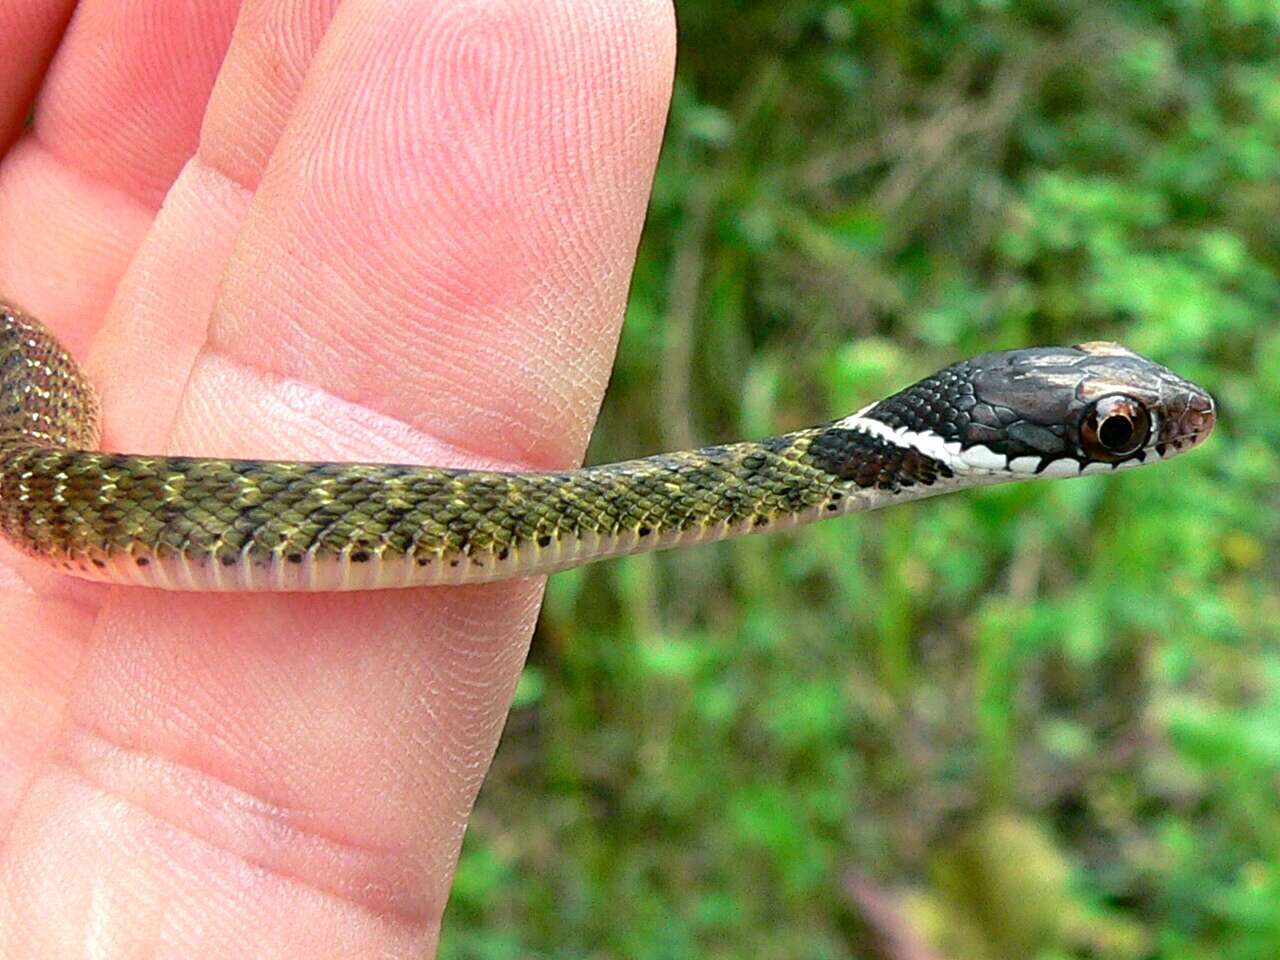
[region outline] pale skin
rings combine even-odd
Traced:
[[[46,321],[87,366],[104,399],[106,447],[130,451],[539,468],[579,463],[607,380],[669,100],[676,39],[668,0],[186,0],[170,3],[0,1],[0,291]],[[0,576],[0,957],[420,957],[433,955],[468,815],[497,745],[540,602],[542,581],[358,595],[195,595],[90,586],[47,573],[5,551]]]

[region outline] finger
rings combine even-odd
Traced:
[[[34,131],[41,144],[65,165],[98,184],[124,193],[151,209],[157,208],[180,170],[194,152],[208,97],[228,46],[240,0],[174,0],[161,4],[138,0],[82,0],[41,93]]]
[[[151,222],[152,214],[128,197],[85,181],[73,171],[57,163],[30,138],[21,139],[9,152],[0,166],[0,292],[46,322],[74,355],[82,357],[110,301],[124,267]]]
[[[605,381],[669,95],[673,42],[670,7],[656,0],[526,3],[351,0],[339,8],[264,176],[224,278],[207,349],[192,368],[171,445],[182,451],[332,457],[334,436],[346,436],[342,453],[383,460],[411,449],[425,462],[500,461],[517,466],[578,460]],[[466,817],[505,716],[537,607],[538,585],[521,582],[457,591],[414,591],[365,597],[164,597],[124,590],[106,611],[72,714],[91,742],[157,762],[92,764],[100,788],[259,872],[251,907],[234,905],[273,947],[268,919],[287,909],[324,929],[340,921],[333,905],[395,920],[380,936],[433,940]],[[231,882],[232,865],[213,857],[195,897]],[[19,825],[33,850],[46,849],[56,838],[31,821]],[[102,871],[83,883],[127,882]],[[168,859],[149,864],[165,880]]]
[[[225,60],[204,120],[199,151],[200,161],[252,193],[295,106],[312,61],[340,0],[248,0],[241,9],[232,45]]]
[[[48,0],[13,0],[0,6],[0,154],[16,139],[30,115],[34,97],[75,5],[71,0],[52,2]]]
[[[649,184],[653,153],[665,108],[666,61],[654,52],[666,35],[639,38],[636,52],[598,51],[599,61],[573,62],[565,50],[589,30],[552,38],[543,16],[552,9],[562,27],[580,17],[634,35],[637,9],[652,9],[652,2],[574,4],[567,1],[517,7],[504,3],[445,3],[428,16],[421,4],[398,4],[395,17],[360,1],[340,13],[338,41],[322,50],[319,76],[275,156],[230,267],[210,338],[210,356],[195,373],[193,397],[224,397],[219,381],[237,369],[264,372],[262,389],[279,394],[295,383],[324,384],[329,393],[416,428],[455,450],[504,463],[563,464],[580,456],[607,374]],[[207,440],[230,412],[203,403],[190,407],[186,429]],[[278,436],[266,453],[285,455],[290,441]],[[270,283],[262,283],[263,264],[272,264]]]
[[[0,170],[0,290],[54,326],[73,351],[81,354],[114,292],[117,283],[178,172],[195,149],[200,120],[229,37],[237,0],[184,0],[160,5],[139,0],[86,0],[78,5],[41,89],[32,130],[13,147]]]
[[[303,80],[337,5],[337,0],[248,0],[243,6],[205,116],[196,157],[179,178],[118,291],[115,303],[96,342],[88,365],[102,394],[106,445],[148,451],[161,450],[171,435],[174,415],[197,353],[205,343],[207,326],[222,273],[259,180],[301,90]]]

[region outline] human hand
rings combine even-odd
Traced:
[[[85,362],[103,397],[106,448],[125,451],[525,468],[567,466],[580,460],[608,374],[670,91],[675,32],[666,0],[243,0],[166,3],[0,1],[0,292],[45,321]],[[78,956],[425,956],[433,952],[467,816],[496,746],[540,602],[541,582],[344,595],[198,595],[81,585],[9,556],[0,579],[0,954],[6,958]]]

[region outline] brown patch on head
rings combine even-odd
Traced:
[[[1090,341],[1075,345],[1077,349],[1092,356],[1116,356],[1139,357],[1136,353],[1117,343],[1109,341]]]

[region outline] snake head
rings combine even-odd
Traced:
[[[960,475],[984,475],[994,480],[1011,475],[1062,476],[1119,469],[1163,460],[1191,449],[1208,437],[1215,423],[1215,403],[1206,391],[1158,364],[1114,343],[1092,342],[1070,347],[1029,348],[990,353],[957,363],[840,422],[840,427],[864,429],[940,462]]]

